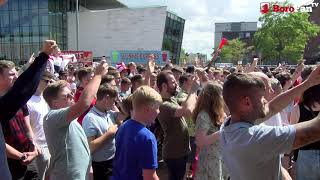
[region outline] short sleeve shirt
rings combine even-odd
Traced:
[[[115,157],[113,163],[113,180],[143,180],[142,171],[144,169],[155,169],[158,167],[157,156],[157,142],[153,133],[149,130],[142,124],[137,121],[130,119],[120,126],[117,132],[116,137],[116,152]]]
[[[220,132],[220,146],[221,144],[223,158],[230,173],[231,179],[244,180],[281,180],[280,166],[281,168],[280,159],[280,154],[288,153],[292,150],[296,131],[294,127],[290,125],[288,126],[275,126],[255,125],[244,122],[240,122],[228,125],[230,121],[230,117],[221,127]]]
[[[164,101],[161,105],[160,108],[160,112],[158,116],[158,119],[162,128],[164,132],[164,138],[162,154],[164,159],[171,159],[180,158],[187,155],[190,151],[189,134],[188,130],[188,126],[186,122],[184,117],[175,117],[175,113],[179,106],[175,98],[172,98],[168,99],[164,99]]]
[[[50,110],[44,118],[44,130],[47,141],[48,148],[51,155],[50,163],[51,167],[50,172],[51,172],[50,179],[53,180],[68,180],[72,179],[81,180],[85,180],[89,178],[88,174],[90,166],[90,152],[89,147],[86,136],[82,128],[78,122],[74,119],[70,124],[67,120],[67,116],[70,108],[64,108],[62,109],[54,110]]]
[[[82,126],[85,132],[87,137],[95,137],[97,138],[101,136],[108,131],[108,130],[111,126],[115,124],[116,120],[116,117],[117,113],[113,111],[103,112],[100,111],[94,106],[84,118],[83,121]],[[112,138],[107,139],[103,146],[92,153],[92,161],[98,162],[105,161],[109,160],[113,158],[115,153],[115,141],[114,137],[110,137]]]

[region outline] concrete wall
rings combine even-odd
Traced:
[[[226,23],[215,23],[215,48],[218,46],[222,38],[222,33],[225,32],[242,32],[257,31],[257,22],[230,22]],[[234,29],[240,29],[238,30],[234,30],[233,31],[232,26],[235,25],[239,27]]]
[[[148,8],[139,8],[133,9],[123,8],[106,10],[96,11],[87,11],[78,13],[80,21],[79,26],[79,50],[88,50],[93,51],[93,57],[110,56],[113,50],[161,50],[165,25],[167,7],[150,7]],[[68,13],[68,50],[76,50],[76,17],[75,13]]]

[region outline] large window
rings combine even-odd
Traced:
[[[19,62],[27,60],[32,53],[37,53],[40,49],[43,41],[49,38],[55,39],[58,44],[62,45],[62,49],[66,48],[67,40],[67,20],[66,16],[67,12],[68,4],[75,4],[75,0],[9,0],[7,3],[0,7],[0,59],[8,59],[20,64]]]
[[[163,50],[169,50],[170,52],[170,58],[174,64],[179,64],[179,62],[181,47],[182,43],[183,35],[185,20],[169,12],[167,12],[166,22],[164,34],[163,46]]]

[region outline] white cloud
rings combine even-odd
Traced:
[[[186,20],[182,47],[188,52],[197,53],[203,53],[210,55],[214,46],[214,23],[221,22],[258,21],[260,14],[260,2],[273,1],[275,0],[223,0],[225,1],[217,0],[119,0],[130,6],[135,6],[166,5],[170,11],[172,11]],[[299,4],[302,2],[308,0],[289,0],[294,4]]]

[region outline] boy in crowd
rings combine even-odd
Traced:
[[[158,167],[157,158],[157,142],[153,133],[145,127],[155,122],[154,121],[159,113],[159,107],[162,101],[161,95],[149,86],[141,86],[133,93],[132,100],[133,109],[132,118],[124,123],[119,129],[116,135],[116,149],[117,149],[114,160],[113,176],[113,180],[140,180],[142,179],[155,180],[159,179],[156,173],[156,168]]]

